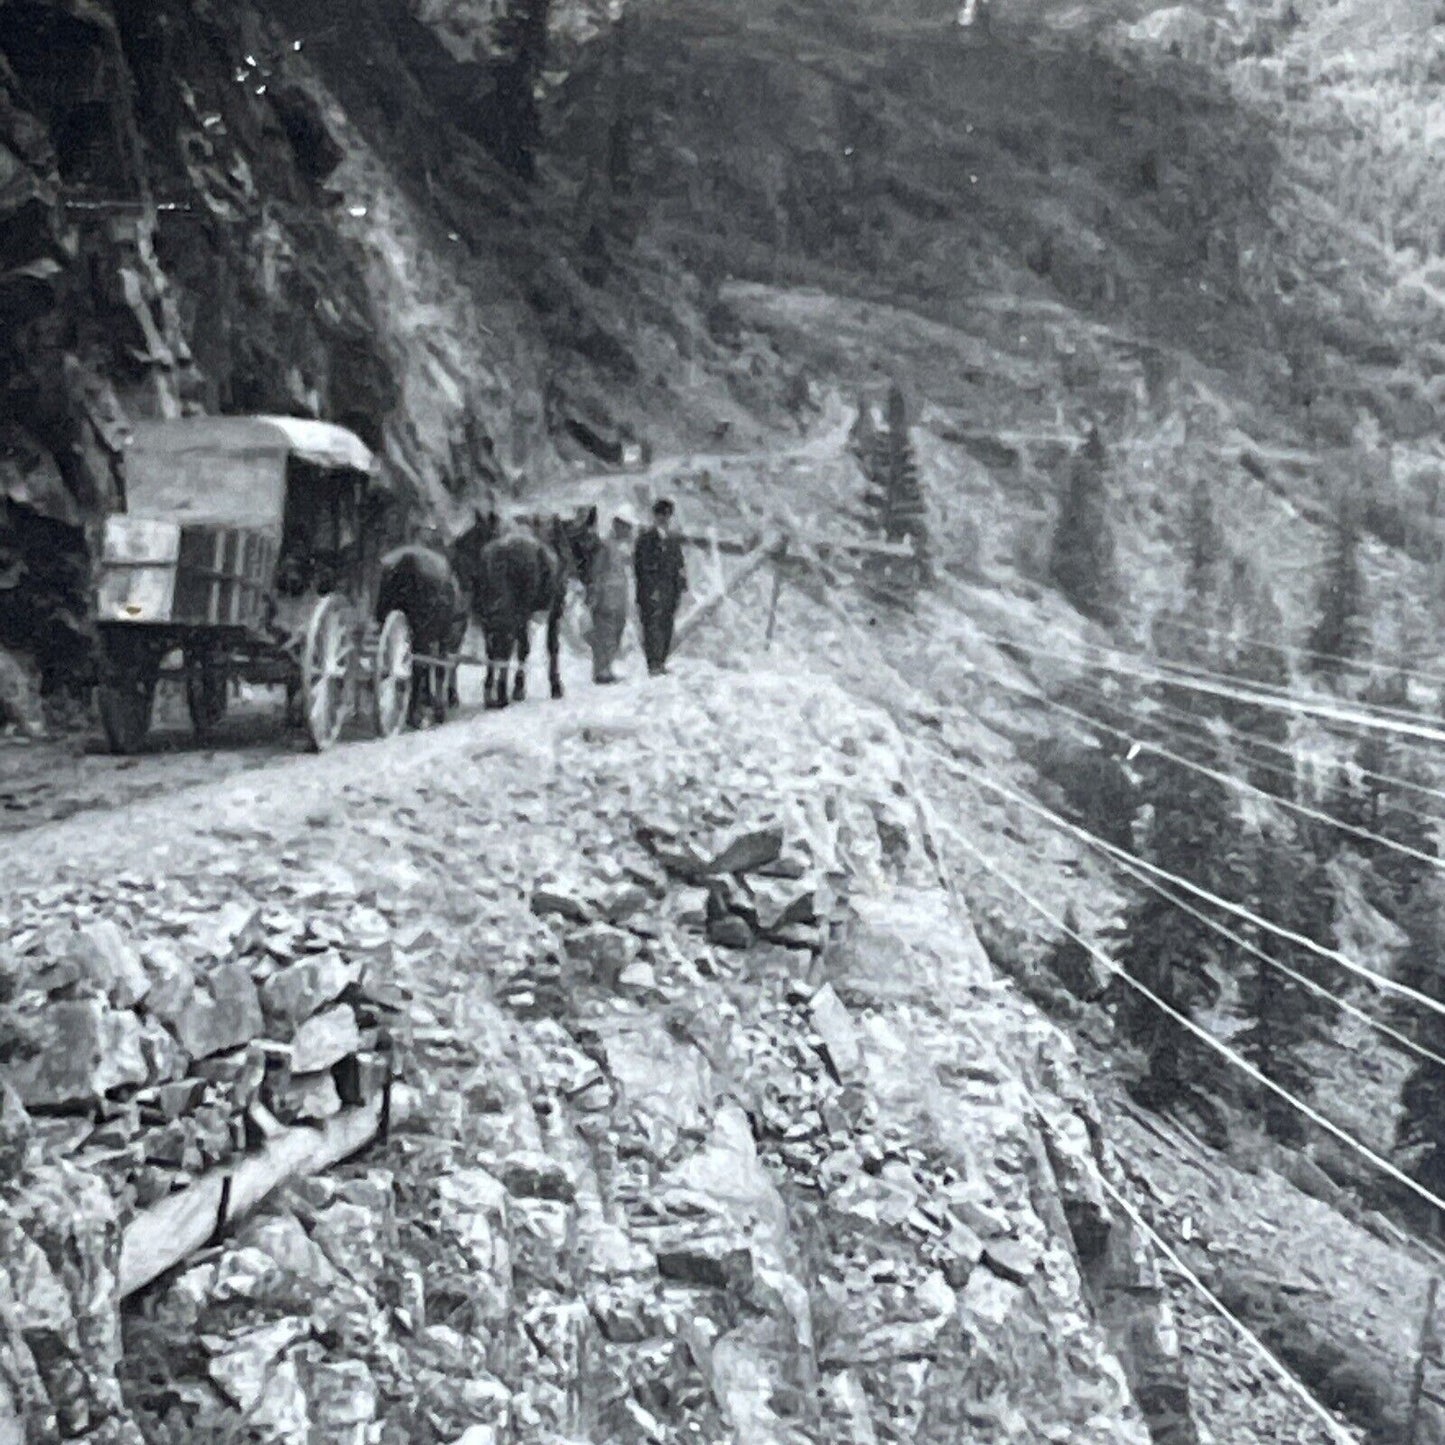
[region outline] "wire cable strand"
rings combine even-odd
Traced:
[[[1229,679],[1229,687],[1211,680],[1206,672],[1163,671],[1169,664],[1146,665],[1152,660],[1140,655],[1082,642],[1078,645],[1085,650],[1128,659],[1134,666],[1125,666],[1053,651],[1017,641],[980,633],[980,639],[1001,650],[1024,652],[1033,657],[1076,664],[1085,662],[1114,674],[1138,679],[1159,686],[1173,686],[1189,691],[1365,729],[1377,729],[1426,743],[1445,743],[1445,730],[1424,725],[1415,714],[1396,717],[1354,707],[1346,708],[1312,701],[1283,690],[1273,692],[1254,687],[1240,687],[1237,679]]]
[[[1401,657],[1377,653],[1370,660],[1354,659],[1300,645],[1273,643],[1245,634],[1197,623],[1186,623],[1170,617],[1161,617],[1156,614],[1154,622],[1169,628],[1203,637],[1234,642],[1241,646],[1259,648],[1290,661],[1296,656],[1339,664],[1352,670],[1366,673],[1387,672],[1438,685],[1445,685],[1445,675],[1405,665]]]
[[[1219,897],[1196,885],[1094,835],[1016,790],[994,781],[977,770],[953,760],[944,763],[945,768],[985,787],[1035,814],[1107,856],[1121,858],[1208,903],[1290,942],[1303,947],[1369,982],[1378,989],[1396,994],[1441,1016],[1445,1016],[1445,1003],[1361,964],[1339,951],[1263,918],[1241,905]]]
[[[1121,965],[1057,916],[968,839],[954,833],[954,841],[1061,932],[1089,951],[1100,963],[1186,1031],[1229,1062],[1252,1081],[1274,1093],[1302,1115],[1355,1152],[1377,1169],[1437,1210],[1445,1212],[1445,1201],[1337,1124],[1264,1074],[1227,1044],[1218,1039],[1127,972]]]
[[[1219,718],[1232,742],[1241,749],[1263,749],[1293,760],[1293,765],[1274,763],[1244,754],[1241,760],[1250,766],[1261,768],[1273,776],[1298,778],[1295,768],[1317,760],[1300,754],[1288,745],[1253,736],[1239,724]],[[1187,727],[1206,735],[1210,730],[1210,718],[1151,698],[1150,711],[1164,716],[1177,727]],[[1445,801],[1445,791],[1406,779],[1360,767],[1356,762],[1355,766],[1363,778],[1374,780],[1386,785]],[[1081,680],[1067,680],[1062,687],[1086,695],[1090,701],[1106,708],[1117,717],[1128,719],[1133,716],[1129,709]],[[1445,816],[1402,807],[1400,811],[1419,821],[1436,825],[1445,825]],[[1343,765],[1341,759],[1325,759],[1335,769]]]
[[[1329,1001],[1348,1014],[1393,1040],[1401,1047],[1445,1070],[1445,1055],[1434,1052],[1352,1002],[1337,995],[1318,982],[1271,955],[1230,928],[1179,897],[1162,884],[1152,879],[1141,869],[1121,858],[1114,858],[1115,863],[1140,883],[1261,961],[1289,977],[1315,995]]]
[[[1020,684],[975,664],[968,664],[972,669],[1003,687],[1031,696],[1082,723],[1101,730],[1142,749],[1146,749],[1179,765],[1193,770],[1237,791],[1253,794],[1281,807],[1427,865],[1434,869],[1445,871],[1445,862],[1436,856],[1343,821],[1310,806],[1277,796],[1246,781],[1185,757],[1166,748],[1104,723],[1050,697],[1035,685]]]

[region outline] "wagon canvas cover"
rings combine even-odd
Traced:
[[[374,468],[374,456],[354,434],[330,423],[283,417],[204,417],[136,423],[132,445],[126,449],[127,512],[129,516],[265,530],[279,537],[284,512],[287,462],[291,456],[326,468],[345,468],[370,474]]]

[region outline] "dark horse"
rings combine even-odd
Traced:
[[[411,543],[391,550],[380,559],[380,578],[375,615],[379,624],[394,608],[403,611],[410,625],[413,649],[418,655],[452,658],[462,650],[471,613],[470,563],[497,529],[495,515],[484,517],[479,511],[476,522],[447,552],[423,543]],[[429,667],[417,668],[409,709],[409,725],[418,725],[424,707],[430,705],[434,720],[443,721],[447,710],[459,706],[455,667],[449,670],[446,694],[439,693],[436,670]]]
[[[505,531],[485,543],[477,556],[473,604],[484,631],[487,653],[485,700],[487,708],[505,707],[510,701],[522,701],[526,694],[525,667],[529,655],[531,619],[538,613],[546,613],[550,688],[553,699],[564,696],[559,664],[560,626],[569,580],[576,575],[586,585],[599,541],[596,506],[578,510],[569,520],[558,516],[529,519],[529,528]],[[509,700],[508,676],[514,654],[517,662]]]

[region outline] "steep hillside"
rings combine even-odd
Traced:
[[[429,25],[395,0],[353,5],[134,5],[108,0],[16,0],[0,12],[0,136],[7,158],[0,257],[6,325],[0,369],[4,515],[0,525],[0,644],[37,655],[49,683],[84,676],[85,556],[99,518],[121,502],[127,420],[199,410],[320,415],[350,426],[382,453],[401,508],[446,525],[489,490],[513,493],[581,457],[618,459],[627,442],[682,445],[737,411],[719,378],[726,361],[705,332],[693,285],[668,258],[641,254],[601,278],[589,271],[576,211],[556,185],[523,186],[497,161],[479,117],[496,82],[488,26],[475,31],[467,59],[453,59],[458,12]],[[589,34],[584,12],[565,11],[555,44],[559,62]],[[683,354],[702,364],[683,390]],[[766,415],[766,389],[750,399]]]
[[[1096,647],[1152,648],[1154,618],[1182,598],[1196,496],[1212,501],[1224,581],[1186,620],[1267,630],[1292,686],[1320,697],[1363,692],[1369,673],[1319,682],[1302,666],[1328,528],[1343,493],[1364,518],[1362,656],[1438,670],[1442,379],[1438,142],[1441,33],[1432,5],[993,2],[990,27],[957,25],[954,5],[699,0],[557,8],[532,181],[498,161],[494,7],[479,0],[252,0],[234,5],[12,0],[0,12],[13,166],[3,205],[7,485],[0,622],[67,668],[36,616],[79,604],[81,569],[47,571],[114,491],[125,418],[191,406],[312,411],[350,422],[381,447],[398,492],[445,524],[488,488],[562,501],[676,494],[686,524],[747,535],[777,523],[800,540],[779,595],[761,571],[689,639],[673,681],[603,693],[571,686],[568,702],[300,764],[273,762],[201,793],[183,839],[164,801],[105,813],[166,786],[165,759],[146,758],[127,781],[87,763],[88,819],[39,835],[6,885],[18,1014],[43,1029],[56,1002],[123,1042],[121,1071],[66,1078],[67,1097],[0,1113],[0,1181],[26,1209],[12,1243],[40,1299],[0,1377],[80,1439],[195,1438],[204,1430],[450,1441],[815,1440],[1340,1440],[1102,1197],[1119,1189],[1352,1432],[1376,1445],[1404,1439],[1421,1309],[1442,1257],[1399,1188],[1318,1128],[1288,1143],[1266,1135],[1260,1092],[1237,1084],[1205,1111],[1139,1107],[1140,1048],[1101,979],[1063,981],[1060,919],[1108,940],[1139,889],[1038,807],[1141,832],[1136,744],[1202,745],[1123,684],[1104,716]],[[342,1002],[396,1037],[422,1113],[362,1166],[292,1191],[243,1233],[138,1299],[121,1335],[110,1293],[119,1224],[206,1166],[256,1146],[256,1099],[331,1108],[331,1083],[285,1072],[293,1018],[242,1008],[244,1044],[193,1059],[179,1043],[225,1012],[203,981],[217,955],[243,1000],[317,953],[384,986]],[[858,567],[805,546],[863,535],[850,424],[896,380],[907,397],[938,577],[910,609],[887,605]],[[1115,623],[1085,619],[1049,580],[1061,487],[1092,424],[1119,558]],[[1392,1154],[1405,1054],[1349,1022],[1312,1041],[1314,1106],[1381,1154]],[[1330,854],[1331,928],[1365,965],[1392,974],[1406,936],[1365,848]],[[1319,805],[1356,745],[1336,729],[1295,725],[1275,746]],[[704,887],[713,847],[781,822],[802,899],[752,865]],[[1220,848],[1306,852],[1277,798],[1249,797]],[[1229,978],[1200,1018],[1222,1040],[1245,1028],[1241,979]],[[83,1238],[47,1227],[46,1203],[64,1190],[97,1206]],[[1211,716],[1211,756],[1232,773],[1254,766],[1229,717]],[[218,940],[203,918],[237,898],[259,921]],[[120,837],[151,871],[113,879]],[[337,1291],[319,1306],[295,1280],[311,1271]],[[123,927],[126,947],[93,946],[98,921]],[[61,947],[40,912],[87,930]],[[1420,1445],[1445,1439],[1445,1418],[1425,1411]],[[1416,796],[1445,793],[1427,755]],[[192,754],[187,780],[230,766]]]

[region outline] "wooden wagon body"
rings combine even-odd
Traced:
[[[375,482],[376,460],[355,434],[329,423],[282,417],[198,417],[138,424],[126,461],[127,510],[107,520],[97,586],[97,622],[104,652],[99,707],[109,744],[117,752],[134,751],[148,732],[155,687],[162,677],[182,678],[195,731],[203,737],[220,722],[232,679],[287,687],[289,710],[319,750],[336,741],[362,689],[369,694],[378,731],[387,736],[404,725],[412,680],[410,631],[400,612],[374,623],[376,549],[367,547],[367,500]]]

